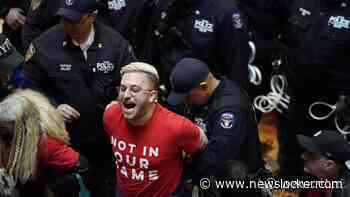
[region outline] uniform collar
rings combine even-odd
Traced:
[[[226,78],[224,77],[222,77],[219,79],[220,81],[218,85],[211,96],[210,97],[208,101],[208,103],[211,103],[212,101],[215,97],[219,97],[222,91],[222,89],[224,89],[226,85],[227,81],[226,83]]]
[[[95,21],[94,24],[94,28],[95,32],[93,40],[94,38],[94,40],[89,49],[96,50],[100,50],[104,48],[104,44],[102,40],[101,34],[100,30],[101,31],[100,25],[99,23]],[[79,48],[81,47],[74,45],[71,38],[70,38],[66,35],[64,35],[64,39],[63,40],[62,45],[64,48],[68,47],[73,48]],[[63,27],[63,24],[62,25]]]
[[[95,35],[95,30],[93,25],[91,28],[91,30],[88,37],[84,43],[80,44],[75,41],[72,39],[73,44],[77,46],[78,44],[80,47],[83,51],[89,49],[87,48],[91,48],[90,47],[94,41]]]

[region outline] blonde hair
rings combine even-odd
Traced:
[[[157,85],[158,87],[159,80],[159,76],[157,71],[155,67],[149,64],[141,62],[133,62],[121,68],[120,74],[121,72],[121,76],[122,78],[125,73],[135,72],[139,72],[146,73],[150,78],[153,83],[154,83],[156,89]]]
[[[0,103],[0,122],[8,122],[15,121],[14,132],[10,152],[9,160],[6,167],[7,172],[14,177],[14,180],[20,179],[21,183],[25,183],[30,178],[34,177],[36,172],[37,162],[38,143],[41,135],[48,135],[58,139],[67,144],[69,144],[69,136],[66,130],[63,118],[59,115],[46,97],[39,93],[32,90],[27,89],[25,90],[20,90],[10,95]]]

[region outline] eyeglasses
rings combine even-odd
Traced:
[[[125,94],[125,92],[129,89],[130,94],[133,96],[134,96],[142,92],[146,92],[149,93],[155,90],[153,89],[144,89],[139,86],[135,85],[130,86],[129,88],[126,86],[125,86],[122,85],[117,87],[117,91],[119,94],[120,95]]]

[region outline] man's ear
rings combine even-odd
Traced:
[[[327,159],[328,160],[324,160],[322,164],[323,166],[326,170],[330,170],[334,168],[336,164],[333,160]]]
[[[99,12],[95,11],[90,14],[91,16],[94,20],[96,19],[97,15],[97,13]]]
[[[201,89],[207,91],[209,86],[208,86],[207,82],[201,82],[199,86],[200,88]]]
[[[157,103],[158,101],[158,91],[156,90],[152,90],[150,93],[149,102],[151,102],[154,103],[152,102]]]

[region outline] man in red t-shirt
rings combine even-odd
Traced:
[[[192,154],[204,148],[207,143],[207,139],[203,131],[202,131],[189,120],[168,110],[157,103],[157,90],[159,77],[155,68],[148,64],[137,62],[123,67],[121,70],[122,79],[120,84],[118,102],[114,102],[107,107],[104,116],[104,123],[105,129],[110,137],[111,142],[116,161],[116,169],[117,183],[122,193],[123,197],[169,197],[175,190],[180,180],[182,172],[182,165],[183,151],[187,154]]]

